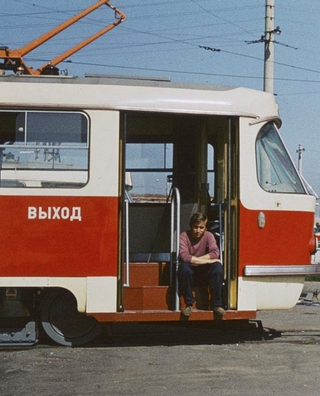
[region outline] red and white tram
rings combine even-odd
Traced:
[[[320,272],[319,265],[311,265],[311,256],[316,248],[313,231],[315,198],[309,194],[292,161],[278,132],[280,124],[277,106],[273,95],[244,88],[174,84],[164,80],[156,81],[89,76],[82,78],[54,76],[19,76],[0,76],[0,308],[2,343],[27,342],[27,333],[12,332],[13,338],[8,339],[8,329],[14,328],[17,317],[36,318],[33,323],[41,323],[48,335],[57,342],[66,345],[81,345],[97,334],[98,322],[181,321],[180,302],[176,295],[175,273],[177,262],[176,236],[188,227],[189,218],[194,211],[203,211],[208,214],[213,231],[218,235],[224,269],[224,303],[227,313],[223,319],[253,319],[258,310],[287,309],[295,305],[302,290],[305,275]],[[214,320],[214,314],[207,309],[207,291],[200,287],[195,289],[197,308],[188,320]]]

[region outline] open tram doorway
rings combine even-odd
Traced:
[[[179,190],[181,204],[179,221],[181,233],[189,228],[189,219],[194,212],[199,211],[206,213],[208,217],[209,230],[214,233],[220,249],[220,254],[224,269],[223,305],[228,309],[237,309],[238,243],[238,119],[224,116],[211,116],[128,112],[121,115],[121,168],[122,182],[121,238],[119,272],[119,292],[118,296],[119,310],[167,309],[174,310],[172,295],[174,290],[170,272],[170,256],[171,250],[170,233],[172,220],[171,205],[171,194],[173,187]],[[164,302],[159,308],[145,303],[132,303],[135,298],[141,302],[145,297],[151,300],[155,297],[149,294],[141,297],[135,288],[146,287],[152,295],[152,287],[170,287],[162,296]],[[147,267],[149,263],[158,264],[157,276],[152,275]],[[149,284],[151,278],[156,278],[155,284]]]

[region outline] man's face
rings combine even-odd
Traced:
[[[203,221],[197,224],[192,225],[191,230],[192,237],[196,239],[200,239],[203,235],[206,230],[206,221]]]

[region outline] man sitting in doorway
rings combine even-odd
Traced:
[[[211,297],[211,307],[216,314],[221,316],[225,314],[225,310],[222,307],[222,288],[223,278],[222,265],[219,259],[219,249],[212,233],[208,232],[206,227],[208,219],[203,213],[194,213],[189,221],[190,230],[182,233],[180,237],[180,263],[178,271],[179,287],[179,295],[184,297],[185,307],[182,311],[183,316],[190,316],[192,312],[192,307],[194,300],[192,290],[195,276],[208,285]]]

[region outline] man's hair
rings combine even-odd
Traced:
[[[190,227],[197,225],[201,222],[206,222],[208,219],[206,215],[202,213],[198,212],[195,212],[191,217],[189,223]]]

